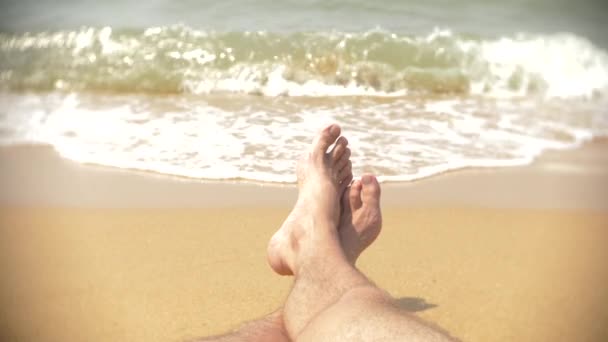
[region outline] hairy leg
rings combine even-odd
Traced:
[[[313,144],[317,148],[310,151],[298,164],[298,185],[300,189],[307,181],[315,181],[314,177],[308,177],[307,163],[310,158],[317,158],[321,155],[330,170],[328,174],[335,182],[338,193],[343,193],[352,180],[351,164],[349,159],[350,151],[347,147],[348,141],[343,137],[338,137],[340,132],[339,127],[333,125],[326,128],[317,138]],[[283,310],[279,309],[275,312],[258,320],[248,322],[232,332],[218,336],[208,337],[198,341],[232,342],[241,341],[267,341],[271,342],[290,341],[285,329],[283,319]],[[308,220],[309,197],[301,195],[294,208],[279,230],[272,238],[268,248],[268,262],[277,273],[284,275],[294,274],[287,259],[282,258],[282,254],[285,250],[285,245],[291,243],[287,239],[293,230],[299,231],[303,220]],[[368,222],[362,220],[354,221],[342,219],[341,223],[345,228],[342,236],[350,241],[355,241],[359,238],[348,236],[352,234],[362,234],[367,231],[367,227],[361,225]],[[328,147],[335,142],[334,148],[330,152],[326,152]],[[352,225],[356,224],[356,230]],[[336,188],[331,188],[333,192]]]
[[[399,308],[388,294],[376,286],[354,267],[354,262],[361,251],[372,242],[380,231],[381,216],[378,209],[375,221],[379,221],[377,230],[350,240],[343,241],[344,250],[339,242],[341,233],[332,219],[336,201],[329,201],[333,207],[316,206],[310,210],[311,219],[289,232],[289,246],[298,247],[282,254],[290,258],[289,265],[295,276],[295,283],[284,307],[284,320],[286,329],[292,339],[306,341],[361,341],[378,340],[449,341],[453,340],[447,334]],[[348,221],[348,212],[347,208],[351,208],[351,222],[359,217],[357,209],[379,207],[380,189],[376,179],[370,175],[364,175],[360,183],[353,184],[355,191],[361,187],[359,199],[354,193],[349,199],[344,216]],[[313,169],[326,167],[321,163],[313,163],[312,172],[317,172],[317,178],[325,173]],[[312,190],[307,195],[327,198],[327,193]],[[362,215],[362,219],[371,220],[373,215]],[[354,191],[352,187],[348,197]],[[331,183],[331,179],[324,180]]]
[[[311,211],[315,206],[322,207],[328,205],[333,208],[331,215],[331,221],[337,224],[340,216],[339,203],[335,198],[344,193],[352,178],[352,172],[350,158],[350,150],[347,146],[349,141],[344,137],[338,137],[341,129],[336,125],[332,125],[325,128],[314,140],[311,148],[298,162],[296,170],[298,184],[299,196],[293,209],[277,232],[272,237],[268,245],[268,263],[275,272],[281,275],[293,275],[293,250],[298,248],[294,234],[308,231],[307,227],[311,225],[314,216],[309,215]],[[323,194],[318,202],[313,195],[317,190]],[[315,174],[317,169],[322,169],[323,177],[319,177]],[[319,182],[319,179],[329,178],[329,186],[323,182]],[[334,148],[328,153],[327,149],[335,142]],[[332,201],[327,204],[321,204],[325,201]],[[317,164],[323,167],[315,168]]]
[[[448,333],[437,326],[428,323],[398,307],[389,295],[369,282],[368,286],[354,287],[346,290],[341,297],[313,319],[294,340],[299,341],[415,341],[435,342],[456,341]],[[330,279],[334,282],[338,279]]]
[[[379,234],[381,228],[380,193],[380,187],[366,187],[366,192],[362,191],[361,181],[357,180],[344,193],[342,200],[343,213],[340,219],[339,231],[340,241],[349,262],[354,265],[358,257],[364,249],[368,247]],[[283,309],[281,308],[273,313],[258,320],[245,323],[235,331],[219,336],[209,337],[196,342],[210,341],[221,342],[260,341],[277,342],[290,341],[283,322]]]
[[[342,197],[343,212],[339,231],[335,229],[331,222],[315,221],[316,225],[306,227],[312,234],[301,234],[299,243],[303,255],[294,266],[295,280],[292,290],[286,301],[284,311],[286,328],[292,338],[297,337],[314,318],[340,299],[346,291],[352,288],[364,287],[370,285],[369,281],[353,267],[361,251],[371,243],[379,233],[381,226],[380,201],[380,187],[374,177],[367,175],[360,181],[355,181],[349,190]],[[370,226],[368,230],[359,234],[356,229],[365,226]],[[315,241],[307,240],[308,235],[323,237]],[[340,239],[346,248],[342,248],[336,241]],[[336,283],[334,279],[342,279]]]
[[[325,153],[339,134],[339,127],[332,125],[323,130],[313,144],[311,152],[299,163],[298,174],[300,194],[296,207],[286,222],[273,237],[269,245],[268,256],[271,267],[279,274],[296,274],[296,279],[282,316],[281,311],[261,320],[250,323],[231,335],[217,337],[221,341],[259,340],[274,341],[285,341],[287,333],[291,339],[317,341],[349,341],[388,340],[451,341],[450,336],[398,308],[388,294],[378,288],[354,267],[357,257],[380,234],[381,218],[379,205],[380,189],[374,176],[364,176],[361,182],[355,182],[342,199],[344,212],[340,218],[339,198],[352,178],[348,158],[351,152],[345,153],[346,140],[338,141],[333,151]],[[278,320],[282,318],[284,325],[272,324]],[[339,219],[341,228],[336,228]]]
[[[402,340],[404,336],[413,341],[449,341],[448,334],[438,327],[434,327],[400,309],[389,295],[368,281],[364,286],[356,286],[344,292],[341,297],[307,324],[297,339],[304,341],[319,341],[326,340],[337,341]],[[374,176],[364,175],[361,181],[357,180],[343,196],[342,205],[344,209],[338,229],[343,250],[350,264],[354,266],[358,257],[379,235],[382,223],[380,204],[380,187]],[[365,276],[356,276],[358,281]],[[333,282],[330,275],[328,281]]]
[[[321,131],[313,142],[310,151],[298,162],[297,171],[299,195],[294,209],[286,221],[270,240],[268,248],[268,260],[273,270],[280,274],[297,274],[302,270],[307,270],[309,261],[315,258],[322,257],[349,263],[340,245],[340,239],[337,229],[340,219],[340,200],[352,176],[349,160],[344,160],[343,156],[348,156],[349,152],[337,153],[341,141],[347,141],[342,138],[338,139],[340,132],[339,125],[330,125]],[[298,316],[292,315],[290,320],[285,319],[286,328],[292,336],[308,322],[298,317],[313,316],[323,310],[329,303],[322,301],[313,301],[298,306],[307,313]],[[290,304],[288,299],[285,308],[285,312],[294,305],[294,301]],[[336,144],[333,151],[327,152],[330,146]],[[312,287],[322,283],[311,282]]]
[[[366,186],[366,191],[362,191],[363,187],[360,180],[356,180],[344,193],[341,202],[343,211],[340,219],[339,231],[340,241],[349,262],[354,265],[358,257],[364,249],[368,247],[378,235],[381,229],[380,188],[375,186],[370,187]],[[258,320],[245,323],[235,331],[219,336],[205,338],[196,342],[227,342],[256,341],[281,342],[290,340],[283,324],[283,310],[282,308],[269,315]]]

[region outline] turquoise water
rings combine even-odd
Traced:
[[[355,172],[376,172],[383,180],[410,180],[453,169],[475,166],[507,166],[527,164],[546,149],[572,148],[594,137],[608,135],[608,22],[604,19],[608,7],[604,1],[427,1],[226,1],[219,3],[207,1],[3,1],[0,13],[0,145],[50,144],[64,156],[76,161],[205,179],[243,179],[293,183],[293,162],[319,126],[334,121],[341,123],[352,144]]]

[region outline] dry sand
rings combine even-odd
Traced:
[[[63,160],[46,147],[13,147],[0,150],[0,341],[177,341],[221,332],[279,308],[290,288],[291,278],[273,275],[265,261],[265,243],[286,216],[297,192],[292,187],[251,184],[204,183],[82,165]],[[407,184],[385,184],[383,196],[384,230],[375,244],[362,256],[359,266],[373,280],[397,298],[403,307],[441,325],[464,341],[608,341],[608,190],[608,143],[597,141],[577,150],[548,153],[532,166],[493,170],[465,170]]]

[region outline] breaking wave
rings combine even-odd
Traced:
[[[388,96],[448,94],[479,95],[485,97],[511,97],[532,96],[565,98],[578,97],[604,97],[608,88],[608,54],[585,39],[569,33],[546,35],[520,34],[492,39],[460,34],[438,29],[426,35],[404,35],[379,29],[361,33],[329,32],[304,32],[283,34],[268,32],[214,32],[202,31],[183,26],[168,26],[136,30],[84,27],[79,30],[12,34],[0,33],[0,88],[13,91],[99,91],[112,93],[189,94],[233,93],[269,96]]]

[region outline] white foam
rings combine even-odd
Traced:
[[[289,98],[278,98],[269,102],[261,98],[245,98],[239,102],[234,99],[151,97],[73,94],[13,94],[0,92],[0,144],[43,143],[52,145],[65,157],[80,162],[204,179],[243,179],[270,182],[295,183],[295,162],[310,142],[317,129],[331,122],[339,122],[350,143],[355,174],[374,172],[384,181],[400,181],[416,179],[451,170],[468,167],[502,167],[527,164],[545,150],[569,148],[608,131],[605,104],[575,101],[563,102],[556,106],[540,102],[501,102],[471,99],[432,99],[411,101],[403,98],[378,101],[362,101],[314,102]],[[567,115],[572,112],[579,116],[575,121]]]
[[[593,46],[588,40],[569,34],[557,34],[559,35],[529,37],[523,34],[513,38],[504,37],[497,40],[484,41],[477,43],[464,41],[459,44],[461,49],[471,56],[472,62],[464,67],[471,72],[472,85],[471,89],[474,94],[481,94],[500,97],[524,96],[533,91],[550,98],[555,97],[561,98],[578,97],[591,98],[598,93],[605,93],[608,88],[608,53]]]

